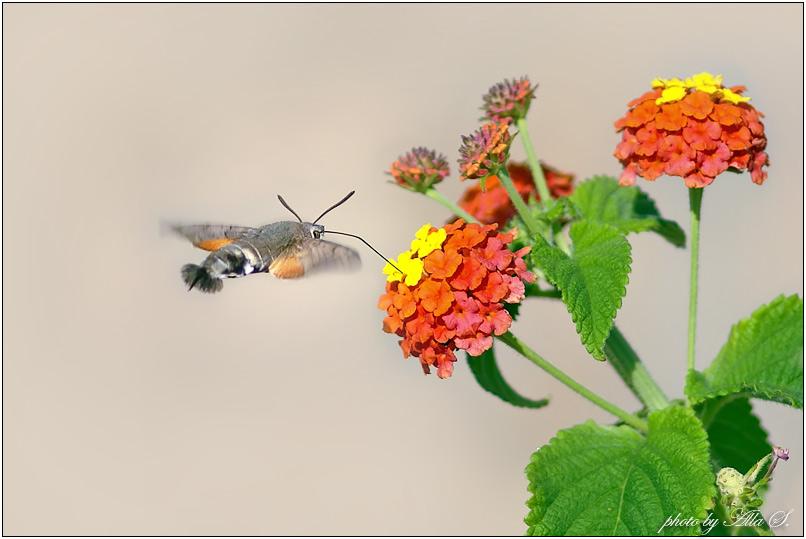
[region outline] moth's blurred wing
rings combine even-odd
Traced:
[[[306,242],[275,259],[269,267],[269,272],[277,278],[296,278],[320,272],[348,272],[357,271],[361,266],[360,255],[354,250],[342,245],[323,240],[311,240]]]
[[[172,225],[171,230],[192,242],[196,247],[209,251],[214,251],[236,240],[252,233],[255,229],[249,227],[245,227],[229,225],[214,225],[207,224],[203,225]]]

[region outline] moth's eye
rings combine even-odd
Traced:
[[[321,237],[321,232],[318,230],[312,230],[312,237],[315,239],[320,239]]]

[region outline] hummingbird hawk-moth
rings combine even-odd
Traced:
[[[203,292],[214,293],[223,289],[223,278],[235,278],[257,273],[267,272],[281,279],[298,278],[316,271],[355,271],[361,267],[360,255],[354,249],[322,239],[325,233],[324,225],[316,224],[323,216],[349,199],[356,191],[351,191],[348,195],[325,211],[313,222],[304,222],[290,206],[279,196],[280,203],[300,221],[280,221],[257,228],[223,225],[177,225],[172,227],[174,231],[189,240],[197,247],[211,252],[200,265],[186,264],[181,269],[181,275],[189,290],[196,288]],[[369,246],[368,242],[357,236],[341,232],[327,231],[357,238]]]

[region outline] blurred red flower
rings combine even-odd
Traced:
[[[489,224],[497,223],[501,228],[516,214],[516,210],[512,202],[497,176],[489,176],[486,181],[484,192],[479,184],[473,185],[465,191],[458,203],[460,207],[482,223]],[[525,202],[532,195],[536,200],[540,200],[530,169],[526,164],[508,163],[506,168],[518,192]],[[574,175],[565,173],[546,165],[541,165],[548,185],[549,190],[554,198],[570,195],[573,191]]]

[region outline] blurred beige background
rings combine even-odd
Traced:
[[[552,396],[550,408],[534,411],[512,408],[478,388],[462,357],[449,381],[423,376],[416,359],[403,360],[395,337],[381,332],[382,262],[356,240],[336,238],[361,250],[363,271],[286,283],[264,275],[226,282],[223,294],[188,293],[179,278],[179,266],[205,256],[177,238],[159,235],[160,220],[258,225],[291,217],[275,199],[279,193],[305,218],[312,219],[352,188],[357,195],[323,221],[331,229],[360,233],[389,257],[403,250],[423,222],[440,223],[449,215],[440,205],[387,184],[388,164],[416,144],[436,148],[455,162],[461,136],[477,129],[482,94],[497,81],[527,74],[540,85],[528,120],[538,153],[547,163],[584,177],[618,173],[613,123],[655,77],[682,77],[703,71],[724,75],[726,85],[744,84],[765,119],[772,165],[764,187],[753,185],[748,175],[720,177],[704,196],[697,365],[703,369],[720,349],[732,324],[780,294],[803,294],[803,6],[799,5],[3,5],[3,305],[4,533],[9,535],[268,534],[523,534],[527,495],[524,469],[531,453],[561,429],[592,419],[614,420],[514,354],[500,347],[501,369],[515,387],[533,398]],[[634,270],[617,323],[671,397],[682,396],[686,348],[688,254],[647,233],[632,237]],[[638,406],[609,367],[586,356],[562,304],[531,299],[513,330],[548,359],[628,410]],[[782,405],[756,403],[773,442],[790,448],[792,459],[780,467],[764,512],[795,509],[781,534],[803,534],[803,414]],[[689,230],[687,195],[679,178],[640,183],[665,215]],[[440,189],[453,200],[463,191],[455,173]]]

